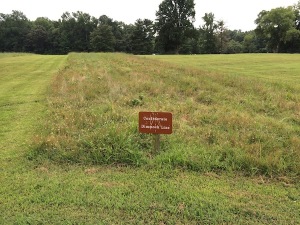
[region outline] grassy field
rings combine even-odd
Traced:
[[[21,152],[28,150],[28,144],[31,144],[33,132],[36,130],[36,126],[39,122],[40,116],[46,109],[46,93],[48,85],[51,83],[54,72],[65,62],[66,56],[59,57],[57,56],[47,56],[43,57],[35,55],[25,54],[0,54],[0,63],[1,67],[0,74],[0,106],[1,110],[0,119],[0,153],[1,159],[11,158],[12,155],[19,156],[20,151],[15,151],[13,150],[23,148]]]
[[[169,59],[172,63],[136,57],[125,56],[121,54],[84,54],[79,57],[75,55],[70,55],[68,65],[59,75],[52,85],[52,94],[49,98],[49,121],[43,125],[43,133],[36,141],[37,145],[32,158],[46,155],[49,159],[59,162],[68,162],[98,164],[150,165],[155,167],[166,166],[204,172],[235,171],[242,172],[248,175],[263,175],[272,176],[293,175],[298,176],[300,169],[300,140],[299,136],[300,114],[300,91],[297,82],[276,81],[257,78],[267,74],[270,62],[258,69],[256,77],[243,75],[204,71],[193,65],[202,60],[201,56],[187,59],[184,67],[176,64],[172,57],[157,57],[156,59]],[[164,136],[162,151],[158,154],[152,151],[151,136],[137,133],[137,116],[139,111],[165,111],[172,112],[174,117],[174,133],[170,136]],[[244,54],[234,59],[239,62],[231,65],[242,65],[240,58],[244,57],[244,64],[250,68],[249,61]],[[251,61],[262,55],[251,55]],[[288,64],[288,57],[281,64]],[[274,60],[277,67],[280,60]],[[216,56],[211,56],[213,63]],[[223,56],[225,61],[227,56]]]
[[[227,74],[241,76],[245,77],[260,78],[267,82],[279,81],[285,83],[290,82],[294,87],[298,87],[300,78],[298,61],[299,63],[300,56],[291,54],[257,54],[239,54],[237,55],[233,54],[231,55],[187,55],[179,57],[175,56],[166,56],[162,55],[150,56],[145,56],[148,58],[160,59],[166,62],[171,62],[181,66],[187,66],[200,69],[204,71],[225,73]]]
[[[231,74],[225,69],[214,72],[213,64],[218,56],[187,58],[185,65],[189,62],[190,67],[183,67],[179,56],[172,58],[157,58],[151,59],[120,54],[71,54],[67,56],[50,56],[2,54],[0,58],[0,106],[1,110],[0,143],[0,224],[300,224],[299,143],[299,91],[297,82],[288,81],[295,75],[269,81],[264,74],[254,70],[249,74]],[[174,115],[174,134],[162,137],[162,152],[152,152],[151,136],[137,133],[137,115],[140,110],[171,111]],[[296,59],[287,57],[281,64],[293,63],[300,56],[294,55]],[[248,62],[262,55],[248,55],[243,62]],[[207,69],[203,70],[199,64],[206,60]],[[229,61],[241,60],[238,55]],[[281,61],[272,55],[274,62]],[[266,54],[264,60],[269,60]],[[266,66],[262,71],[268,71]],[[246,67],[251,68],[250,62]]]

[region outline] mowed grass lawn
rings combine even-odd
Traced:
[[[161,75],[160,71],[167,70],[179,73],[186,72],[176,66],[128,55],[118,54],[72,54],[68,56],[45,56],[21,54],[0,54],[0,184],[0,224],[7,224],[300,224],[300,218],[300,185],[294,171],[272,179],[254,172],[250,177],[245,176],[241,170],[230,164],[223,164],[233,169],[219,168],[220,161],[216,162],[216,166],[200,167],[193,158],[198,153],[194,148],[187,146],[187,150],[194,150],[180,159],[184,149],[176,138],[182,137],[183,145],[189,141],[201,149],[210,148],[218,150],[218,144],[223,140],[207,132],[203,139],[195,141],[195,134],[180,131],[174,131],[174,137],[162,138],[166,143],[161,154],[153,153],[144,142],[147,157],[141,157],[141,161],[132,161],[126,166],[127,161],[119,163],[96,161],[81,156],[69,154],[69,150],[76,149],[76,143],[80,143],[80,147],[87,150],[79,153],[91,154],[95,147],[100,151],[104,151],[94,139],[88,139],[92,128],[107,138],[97,126],[97,118],[101,121],[100,126],[104,126],[113,136],[113,128],[104,123],[101,115],[105,115],[105,119],[116,127],[119,122],[131,131],[136,124],[131,120],[139,110],[152,107],[156,110],[173,108],[180,116],[175,124],[177,130],[191,130],[187,113],[179,111],[185,109],[193,109],[192,90],[181,89],[182,93],[177,93],[177,86],[173,86],[169,89],[159,81],[160,77],[149,77],[148,83],[143,83],[146,78],[143,69],[148,68]],[[203,103],[205,112],[209,112],[219,98],[212,96],[199,96],[199,101]],[[46,148],[40,148],[42,156],[31,153],[39,141],[46,144]],[[181,108],[158,97],[161,92],[165,98],[170,93],[172,102],[177,99]],[[195,67],[183,85],[188,87],[195,73],[202,72]],[[113,140],[127,146],[136,146],[123,139],[110,137],[108,144]],[[290,134],[295,135],[296,122],[290,119],[289,124]],[[290,94],[291,108],[297,95]],[[65,145],[70,143],[73,148],[54,149]],[[73,138],[62,143],[60,137]],[[210,117],[203,122],[211,127]],[[70,134],[65,128],[73,130],[77,134]],[[118,155],[112,155],[112,159],[121,160]],[[172,83],[173,76],[170,80],[165,80],[164,84]],[[293,89],[292,83],[282,85]],[[153,81],[159,84],[164,87],[153,86]],[[125,114],[120,115],[118,110],[125,110]],[[281,117],[280,112],[275,112],[275,117]],[[132,138],[143,138],[148,141],[146,137],[132,136]],[[294,144],[297,145],[297,138],[293,136]],[[48,150],[61,155],[56,157]],[[135,92],[139,85],[142,91]],[[124,156],[139,156],[133,153]],[[100,86],[89,86],[89,82]],[[224,75],[211,75],[218,78]],[[177,153],[175,147],[181,148]],[[133,82],[131,87],[128,78]],[[191,95],[186,99],[185,94]],[[85,93],[85,89],[92,90]],[[76,137],[78,142],[72,141]],[[132,89],[133,93],[127,91]]]
[[[206,71],[219,72],[239,76],[256,78],[260,78],[265,81],[270,82],[276,81],[285,83],[289,82],[298,87],[300,78],[299,69],[299,63],[300,55],[296,54],[237,54],[239,55],[234,54],[230,55],[187,55],[179,57],[175,56],[156,55],[154,56],[145,56],[149,58],[157,59],[183,66],[187,66],[200,69]]]
[[[32,135],[39,121],[41,114],[45,109],[46,98],[47,92],[47,88],[51,82],[53,75],[65,62],[66,56],[46,56],[42,57],[37,55],[23,54],[0,54],[0,106],[1,110],[0,117],[0,155],[2,159],[6,158],[10,158],[14,155],[18,156],[20,153],[20,148],[23,147],[22,154],[31,141]]]

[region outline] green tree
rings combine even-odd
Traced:
[[[76,23],[75,26],[74,31],[76,35],[75,44],[75,46],[74,50],[77,51],[89,51],[90,47],[90,34],[94,29],[95,28],[93,23],[92,22],[91,17],[89,14],[81,12],[82,11],[77,11],[76,13],[72,13],[74,18],[75,18]]]
[[[0,16],[0,51],[8,51],[21,52],[25,50],[25,43],[26,37],[29,32],[31,28],[31,26],[30,22],[24,14],[20,11],[13,10],[11,14],[5,14],[1,13]]]
[[[218,21],[217,21],[216,27],[217,37],[217,48],[219,53],[224,53],[227,46],[228,40],[229,42],[228,32],[227,27],[226,29],[225,22],[222,20]]]
[[[31,52],[38,53],[56,53],[56,50],[57,51],[53,45],[53,39],[52,41],[53,36],[52,33],[54,29],[54,27],[53,22],[48,19],[49,18],[39,17],[33,23],[33,25],[30,31],[27,35],[26,44],[26,50]]]
[[[61,52],[67,53],[71,51],[89,51],[90,47],[90,35],[96,26],[90,15],[86,13],[80,12],[82,11],[78,11],[74,13],[65,12],[61,17],[59,29],[60,37]]]
[[[26,42],[26,50],[28,50],[28,51],[41,54],[45,52],[47,48],[48,42],[48,36],[47,32],[43,26],[37,25],[36,27],[35,25],[27,35]]]
[[[62,42],[61,27],[61,22],[60,20],[58,21],[52,21],[53,27],[51,30],[50,36],[51,44],[51,48],[48,53],[55,54],[62,54],[66,53],[63,48],[62,45],[61,40]]]
[[[243,44],[243,48],[245,53],[252,53],[257,52],[256,37],[255,33],[252,31],[253,32],[248,32],[244,37]]]
[[[244,38],[246,34],[247,33],[240,30],[228,30],[228,36],[229,40],[234,40],[241,43],[242,41],[243,43]]]
[[[255,21],[256,25],[257,23],[256,33],[258,36],[264,38],[267,42],[267,47],[273,52],[280,52],[284,44],[287,40],[287,35],[289,30],[293,29],[295,25],[295,20],[296,20],[294,11],[291,6],[286,8],[280,7],[281,8],[276,8],[269,11],[263,11],[259,13],[258,17]]]
[[[130,41],[130,37],[132,33],[131,26],[129,26],[122,22],[116,21],[109,17],[105,15],[103,15],[99,17],[98,24],[103,25],[107,25],[111,27],[113,35],[114,35],[115,39],[115,45],[114,47],[115,51],[122,52],[131,52]]]
[[[300,1],[297,2],[299,3],[297,3],[293,6],[292,6],[294,11],[296,20],[295,21],[295,28],[298,30],[300,30]]]
[[[285,44],[285,48],[287,52],[293,53],[300,52],[300,30],[298,30],[294,28],[295,29],[289,29],[291,30],[287,31],[285,40],[286,40]]]
[[[105,25],[100,25],[91,33],[91,37],[90,42],[92,50],[98,52],[113,52],[114,50],[115,42],[116,44],[115,38],[112,31],[112,27],[108,25],[104,24]]]
[[[132,53],[135,54],[141,54],[141,55],[154,53],[153,52],[153,46],[154,36],[153,23],[151,20],[145,19],[144,20],[138,19],[135,23],[131,38],[131,43]]]
[[[107,15],[104,15],[100,16],[98,21],[99,23],[97,24],[102,25],[107,25],[112,26],[113,24],[113,19],[107,16]]]
[[[239,42],[234,40],[230,40],[227,45],[225,53],[233,54],[234,53],[241,53],[243,50],[243,45]]]
[[[295,23],[294,28],[290,29],[287,33],[286,36],[285,47],[287,52],[296,53],[296,52],[300,52],[300,1],[298,1],[298,3],[293,6],[292,7],[293,10],[295,15]]]
[[[215,18],[213,13],[205,13],[205,15],[201,18],[204,20],[204,24],[200,30],[200,42],[201,52],[204,53],[217,53],[217,42],[216,31],[218,26],[217,25],[215,22]]]
[[[166,53],[178,53],[181,46],[188,37],[188,31],[193,28],[193,24],[195,17],[194,0],[163,0],[163,2],[159,5],[159,9],[156,13],[156,29],[158,36],[156,40],[158,46],[160,46],[160,50]]]
[[[115,51],[122,52],[127,52],[131,53],[131,37],[133,32],[134,26],[135,25],[130,24],[128,25],[123,22],[115,21],[114,22],[112,28],[112,30],[116,40],[115,49]]]
[[[74,17],[68,12],[66,12],[62,14],[60,22],[59,31],[60,39],[59,37],[60,50],[62,53],[66,53],[70,52],[74,50],[75,46],[76,33],[74,31],[76,21]]]

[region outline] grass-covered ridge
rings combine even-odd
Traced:
[[[242,171],[248,174],[290,174],[299,175],[300,167],[299,108],[300,91],[292,82],[276,81],[250,76],[244,76],[221,71],[215,72],[202,69],[195,66],[195,61],[203,59],[199,56],[187,60],[184,66],[145,58],[122,54],[70,54],[66,66],[58,75],[52,85],[52,93],[49,99],[49,117],[41,136],[35,139],[35,148],[30,157],[45,156],[59,162],[68,162],[100,164],[123,164],[179,167],[187,168],[197,171]],[[150,135],[139,135],[137,128],[138,111],[168,111],[173,113],[173,135],[163,137],[163,144],[161,153],[153,153]],[[257,55],[248,55],[244,60],[247,62]],[[180,61],[180,56],[173,57]]]
[[[24,155],[32,148],[29,144],[37,127],[44,124],[42,119],[52,121],[46,99],[51,80],[55,74],[65,64],[67,56],[51,56],[19,54],[0,54],[0,124],[0,224],[143,224],[296,224],[300,224],[300,182],[295,182],[287,176],[282,176],[271,179],[261,176],[246,177],[230,173],[197,172],[171,167],[166,164],[160,168],[157,163],[157,159],[164,154],[156,155],[150,151],[144,163],[153,167],[145,167],[89,165],[82,160],[83,164],[56,163],[46,160],[37,162],[28,160]],[[172,135],[165,139],[164,153],[170,141]],[[136,98],[133,105],[138,102]]]

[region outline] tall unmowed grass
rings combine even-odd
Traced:
[[[272,82],[263,79],[203,71],[188,65],[184,67],[169,63],[125,54],[71,53],[68,58],[68,63],[57,75],[53,81],[48,100],[48,114],[33,142],[33,149],[29,155],[29,159],[49,159],[59,163],[102,164],[110,164],[157,167],[177,167],[199,171],[237,171],[249,175],[263,174],[271,176],[276,175],[285,175],[300,176],[300,91],[290,83]],[[152,135],[138,133],[138,111],[167,111],[173,113],[173,134],[162,137],[161,152],[154,152],[152,145]]]

